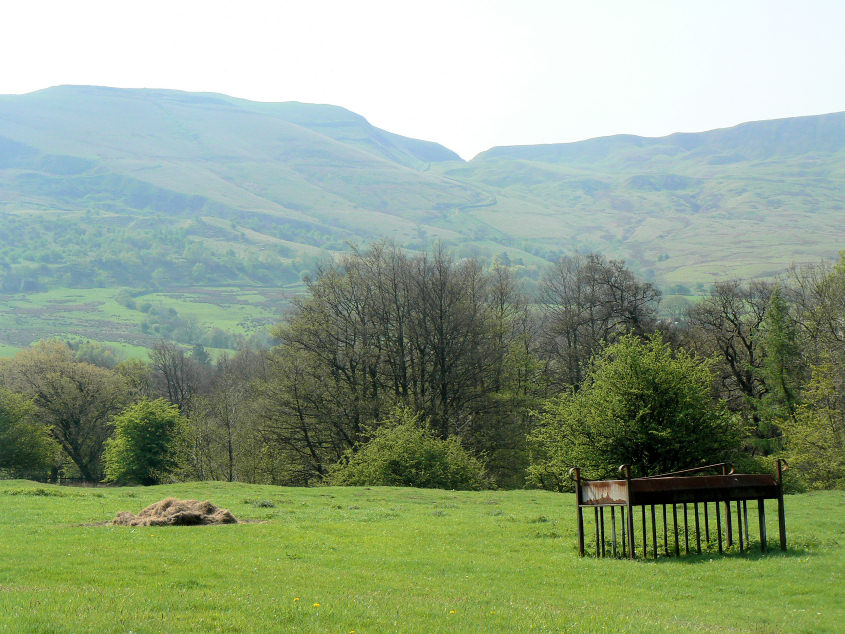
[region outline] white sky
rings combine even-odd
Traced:
[[[248,1],[3,0],[0,10],[0,93],[23,93],[58,84],[92,84],[125,87],[149,87],[218,92],[261,101],[302,101],[345,106],[391,132],[441,142],[466,158],[495,145],[565,142],[618,133],[654,135],[716,128],[747,121],[845,110],[845,0],[666,1],[466,0],[385,1],[349,0]]]

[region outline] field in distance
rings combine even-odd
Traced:
[[[302,285],[295,284],[287,287],[260,287],[232,288],[210,287],[174,288],[156,292],[142,291],[129,295],[119,289],[97,288],[88,289],[58,288],[41,292],[7,295],[0,300],[0,330],[3,334],[0,344],[0,356],[11,356],[37,339],[54,339],[99,342],[113,349],[120,359],[133,358],[146,359],[150,348],[161,339],[174,340],[183,344],[201,343],[212,356],[237,348],[240,341],[266,342],[270,326],[279,321],[292,296],[302,292]]]
[[[195,483],[143,488],[82,489],[0,480],[0,630],[31,631],[252,631],[269,630],[327,632],[426,631],[772,631],[836,631],[845,620],[845,605],[841,602],[842,572],[845,567],[845,493],[824,492],[786,497],[789,552],[709,554],[652,561],[598,560],[576,556],[574,496],[540,491],[462,492],[392,488],[294,488],[222,483]],[[121,511],[135,511],[168,496],[209,500],[254,523],[212,527],[141,528],[113,527],[105,524]],[[757,549],[756,517],[751,513],[753,549]],[[777,517],[773,503],[768,518]]]

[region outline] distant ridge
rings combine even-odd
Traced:
[[[562,163],[604,160],[619,152],[629,156],[639,154],[646,160],[658,151],[673,156],[685,153],[696,153],[702,156],[724,156],[742,160],[763,160],[778,156],[791,156],[813,152],[837,152],[845,148],[845,111],[827,114],[748,122],[731,127],[696,133],[676,133],[659,137],[648,137],[621,134],[568,143],[532,145],[497,146],[479,154],[472,160],[515,159]]]
[[[246,111],[271,117],[309,129],[339,141],[352,143],[398,162],[415,164],[442,161],[463,161],[457,154],[437,143],[408,138],[375,128],[363,117],[339,106],[293,102],[257,102],[214,93],[194,93],[165,89],[131,89],[78,85],[61,85],[22,95],[0,95],[0,104],[22,104],[41,112],[61,103],[63,108],[73,108],[92,101],[111,104],[116,107],[122,104],[145,102],[166,109],[167,105],[209,109],[234,113]]]

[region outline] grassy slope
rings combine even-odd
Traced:
[[[845,113],[750,123],[723,130],[658,138],[619,136],[568,144],[493,148],[462,167],[446,167],[448,175],[493,188],[500,195],[533,201],[535,207],[503,214],[507,203],[472,213],[500,229],[546,244],[562,237],[583,247],[626,257],[642,269],[652,269],[659,280],[688,283],[727,276],[768,276],[794,262],[833,256],[843,247],[841,226],[845,215],[845,197],[840,186],[845,177]]]
[[[271,629],[322,632],[431,631],[679,631],[836,631],[845,619],[841,593],[845,556],[845,500],[841,491],[789,497],[786,501],[790,548],[787,554],[714,555],[644,562],[580,559],[575,552],[573,496],[534,491],[472,493],[388,488],[331,488],[297,489],[222,483],[193,483],[151,488],[67,489],[17,481],[0,483],[0,626],[17,631],[254,631]],[[231,509],[240,518],[261,520],[265,523],[203,528],[118,528],[94,524],[168,496],[207,499]],[[266,500],[275,505],[264,509],[255,503]]]
[[[148,90],[59,87],[21,96],[0,96],[0,134],[18,145],[10,146],[0,176],[0,197],[8,210],[19,207],[39,209],[105,207],[139,215],[156,209],[175,218],[203,213],[243,225],[245,220],[288,224],[292,244],[308,244],[304,232],[320,231],[342,248],[343,239],[365,241],[387,233],[401,241],[439,236],[462,242],[524,243],[553,252],[586,247],[628,260],[666,282],[711,282],[715,275],[767,275],[791,262],[833,256],[842,246],[841,223],[845,210],[841,184],[845,174],[845,114],[750,123],[724,130],[651,139],[620,136],[559,145],[494,148],[465,164],[443,146],[399,137],[374,128],[361,117],[337,107],[302,104],[264,104],[215,95]]]
[[[294,103],[265,104],[208,94],[61,86],[23,96],[0,96],[0,220],[14,218],[41,227],[25,246],[0,234],[0,263],[37,266],[51,250],[55,269],[71,269],[86,257],[94,268],[113,243],[131,252],[127,238],[144,232],[143,243],[170,253],[174,244],[156,236],[157,228],[183,233],[176,258],[186,242],[196,244],[200,253],[259,259],[270,254],[300,269],[302,257],[322,257],[386,235],[416,250],[440,238],[458,246],[460,255],[492,256],[506,249],[511,260],[544,267],[545,258],[577,248],[625,259],[639,274],[666,286],[677,283],[700,289],[720,276],[769,276],[794,262],[833,257],[844,246],[841,227],[845,218],[845,114],[761,122],[706,133],[650,139],[622,136],[561,145],[495,148],[466,163],[442,146],[388,134],[343,108]],[[92,313],[67,311],[50,293],[0,295],[0,344],[21,346],[41,337],[67,333],[134,346],[150,344],[139,328],[142,316],[113,305],[117,287],[98,291]],[[221,299],[216,316],[194,304],[186,313],[243,334],[245,316]],[[256,287],[255,279],[212,277],[187,290],[208,297],[219,287]],[[280,306],[259,302],[249,309],[258,322],[278,315]],[[258,292],[286,294],[291,277],[274,286],[265,280]],[[85,227],[98,230],[73,252],[70,245]]]

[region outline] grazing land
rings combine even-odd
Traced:
[[[786,497],[789,552],[689,556],[652,561],[598,560],[576,556],[574,496],[541,491],[460,492],[393,488],[293,488],[221,483],[194,483],[141,488],[68,488],[19,481],[0,481],[0,631],[256,631],[267,630],[333,632],[423,631],[756,631],[837,631],[845,620],[842,587],[845,564],[845,492],[825,492]],[[117,527],[106,524],[120,511],[135,511],[168,496],[210,500],[250,523],[210,527]],[[767,516],[777,517],[773,504]]]
[[[12,356],[20,349],[39,339],[90,340],[105,344],[115,349],[124,358],[136,357],[146,359],[151,346],[161,338],[172,339],[185,343],[202,342],[211,354],[236,347],[238,339],[256,337],[263,341],[270,325],[278,322],[291,297],[302,290],[298,287],[250,288],[195,287],[188,289],[172,289],[166,292],[140,292],[133,295],[130,302],[120,303],[120,289],[93,288],[89,289],[64,288],[34,293],[0,296],[0,329],[6,342],[0,343],[0,356]]]

